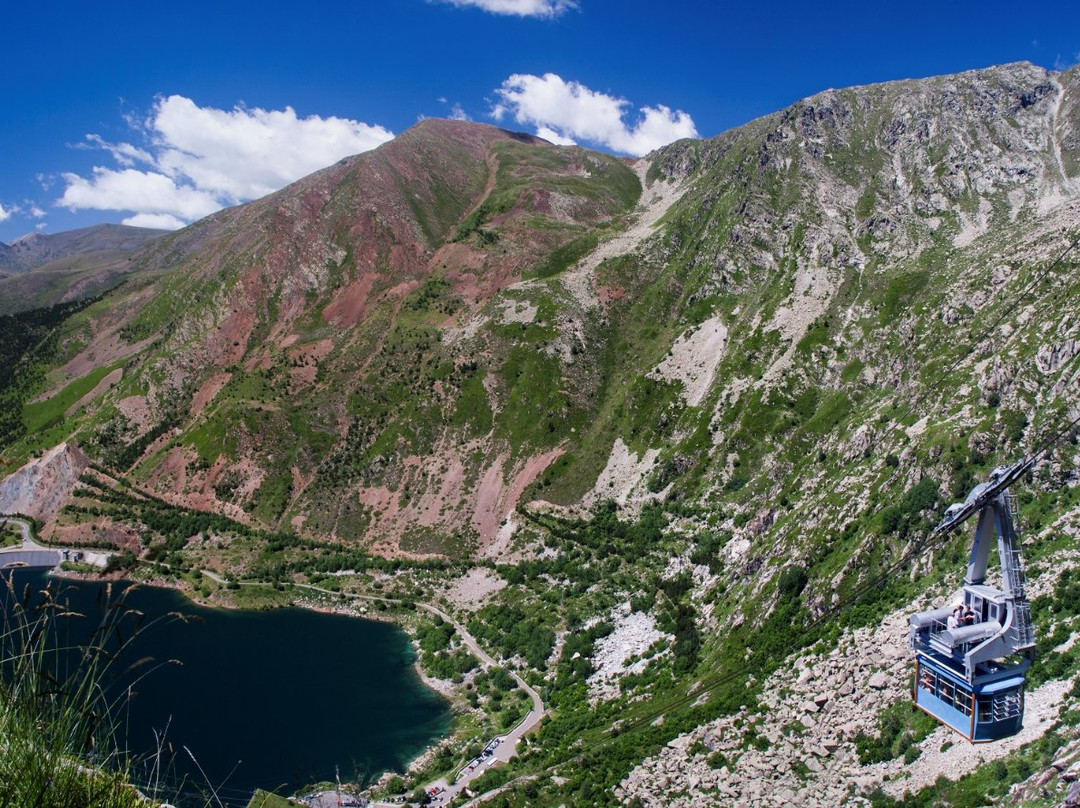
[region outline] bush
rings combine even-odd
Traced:
[[[792,599],[798,597],[809,582],[808,576],[805,570],[800,566],[794,565],[785,569],[778,578],[778,594],[783,598]]]
[[[543,617],[526,611],[518,606],[501,606],[493,604],[485,607],[476,613],[467,626],[469,633],[478,638],[495,646],[506,658],[520,654],[533,669],[544,669],[555,643],[555,632],[543,623]]]
[[[881,532],[883,535],[896,534],[902,539],[910,532],[916,531],[924,525],[926,515],[935,510],[940,500],[940,490],[938,484],[931,478],[925,477],[905,494],[900,503],[881,510],[880,515]]]
[[[937,723],[930,717],[915,708],[909,700],[904,699],[893,703],[882,711],[878,719],[879,731],[875,737],[861,731],[855,736],[856,749],[860,763],[864,765],[886,761],[901,757],[909,763],[922,754],[917,744],[925,738],[937,727]]]

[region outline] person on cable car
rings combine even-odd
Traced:
[[[957,604],[949,615],[946,622],[948,630],[957,628],[960,624],[963,612],[963,608],[961,604]]]
[[[966,626],[974,624],[976,621],[976,615],[968,604],[964,609],[960,622],[961,625]]]

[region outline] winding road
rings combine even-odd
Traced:
[[[15,527],[22,537],[21,542],[11,546],[0,546],[0,568],[17,567],[44,568],[54,568],[60,564],[62,557],[61,550],[42,546],[33,540],[32,523],[19,517],[0,516],[0,525],[10,525]]]
[[[527,733],[537,726],[545,714],[545,707],[538,693],[513,670],[497,662],[481,648],[463,626],[446,613],[429,604],[418,602],[418,606],[450,623],[458,633],[464,645],[475,656],[489,666],[504,668],[518,685],[530,698],[532,703],[529,713],[510,732],[492,739],[486,748],[494,746],[492,754],[485,760],[473,761],[458,772],[453,784],[442,778],[428,785],[426,789],[434,787],[441,789],[440,795],[447,803],[497,762],[506,763],[517,754],[517,745]]]
[[[27,558],[30,566],[38,568],[57,568],[66,557],[65,552],[81,554],[78,558],[86,563],[102,568],[106,568],[111,553],[82,546],[42,545],[34,539],[32,522],[21,517],[0,515],[0,525],[9,524],[15,526],[22,535],[22,544],[16,546],[0,548],[0,567],[3,561],[21,557]],[[24,565],[19,562],[15,562],[19,567]]]
[[[485,665],[494,668],[503,668],[531,700],[531,708],[524,718],[509,732],[492,738],[485,747],[491,753],[471,761],[458,772],[452,783],[445,777],[424,785],[424,790],[438,789],[440,802],[448,802],[459,794],[472,782],[487,772],[490,767],[498,763],[506,763],[517,755],[517,745],[525,735],[538,725],[546,713],[546,708],[538,692],[515,671],[496,660],[482,648],[462,624],[450,615],[430,603],[416,602],[416,606],[452,625],[466,649]],[[0,516],[0,524],[10,524],[17,527],[23,538],[21,546],[8,548],[6,552],[21,551],[56,551],[34,542],[31,524],[19,517]],[[354,600],[375,601],[402,606],[406,601],[378,596],[336,592],[310,584],[291,584],[295,589],[304,589],[332,596],[343,595]],[[222,585],[227,583],[226,579],[211,570],[201,569],[201,574]],[[372,806],[397,806],[401,803],[372,802]],[[243,585],[259,585],[255,582],[239,582]]]

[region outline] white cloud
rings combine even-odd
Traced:
[[[0,203],[0,222],[3,222],[10,218],[13,214],[19,211],[19,207],[12,207],[6,208]]]
[[[238,106],[231,110],[202,107],[181,95],[158,98],[147,120],[134,126],[146,144],[111,143],[96,135],[87,135],[88,145],[108,152],[122,170],[97,166],[89,178],[70,173],[62,175],[67,185],[58,204],[67,208],[130,211],[135,213],[124,222],[153,222],[153,226],[177,227],[229,205],[263,196],[344,157],[372,149],[394,137],[386,128],[339,117],[299,117],[290,106],[278,111]],[[134,168],[141,163],[145,170]]]
[[[300,119],[291,107],[278,111],[237,107],[230,111],[200,107],[189,99],[175,95],[158,101],[150,124],[158,138],[157,164],[168,175],[189,178],[196,186],[236,200],[253,198],[264,195],[344,157],[369,150],[391,139],[394,135],[383,127],[335,117],[323,118],[316,116]]]
[[[95,134],[88,134],[84,137],[89,145],[82,146],[82,148],[98,148],[110,152],[114,159],[123,166],[128,167],[132,166],[137,162],[151,164],[155,161],[150,153],[131,144],[127,143],[114,144],[107,141]]]
[[[449,116],[451,120],[462,121],[470,121],[471,119],[465,111],[460,103],[455,103],[452,107]]]
[[[557,145],[567,145],[565,146],[577,145],[575,140],[566,136],[559,132],[545,125],[538,125],[536,135]]]
[[[501,100],[491,111],[496,121],[510,115],[517,124],[535,127],[539,136],[557,143],[585,141],[635,156],[640,156],[680,138],[697,137],[697,130],[690,115],[680,110],[674,112],[665,105],[640,107],[636,121],[629,123],[623,119],[631,105],[629,101],[592,90],[578,82],[566,81],[556,74],[548,73],[541,77],[527,74],[513,74],[495,91]]]
[[[118,171],[95,166],[91,180],[69,173],[62,175],[68,185],[58,204],[73,210],[87,209],[120,211],[128,210],[143,214],[169,214],[187,222],[205,216],[223,207],[216,196],[191,186],[177,185],[171,178],[160,173],[143,171],[129,168]]]
[[[549,19],[557,17],[568,10],[578,8],[578,0],[435,0],[439,2],[448,3],[456,7],[475,7],[494,14],[527,17],[535,17]]]
[[[184,221],[170,214],[140,213],[122,220],[122,224],[137,227],[156,229],[173,230],[178,229],[184,226]]]
[[[43,218],[47,215],[46,211],[37,206],[36,204],[30,203],[31,207],[29,212],[32,217],[39,219]]]

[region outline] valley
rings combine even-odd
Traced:
[[[1080,556],[1080,457],[1074,424],[1080,409],[1080,73],[1017,63],[961,74],[826,91],[708,140],[680,140],[633,161],[470,122],[426,119],[382,146],[139,246],[116,287],[1,317],[0,510],[34,520],[43,542],[113,552],[127,577],[177,588],[202,602],[246,608],[299,604],[399,622],[412,636],[424,675],[453,700],[454,730],[405,772],[387,772],[365,794],[388,799],[449,778],[525,719],[528,732],[505,761],[468,781],[489,805],[811,805],[1060,804],[1070,794],[1080,752],[1077,561]],[[1039,455],[1016,489],[1037,644],[1024,731],[1007,741],[972,747],[911,709],[907,616],[956,592],[963,579],[968,531],[930,538],[944,511],[998,466]]]

